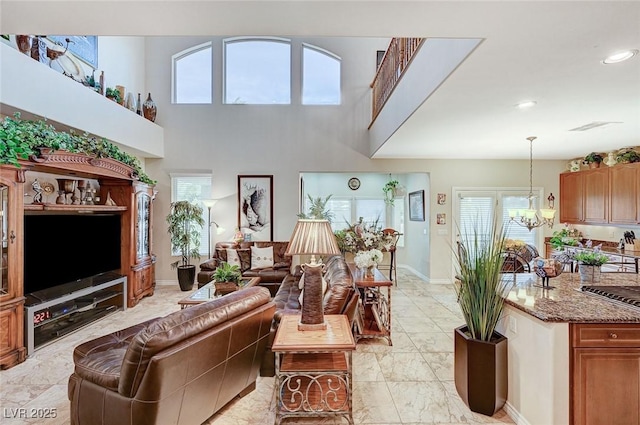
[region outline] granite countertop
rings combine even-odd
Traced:
[[[550,279],[550,285],[556,289],[544,289],[533,286],[534,282],[541,285],[542,279],[532,273],[522,273],[516,274],[516,284],[509,293],[506,299],[506,304],[518,309],[540,320],[548,322],[603,323],[640,323],[640,308],[623,305],[592,294],[579,292],[580,282],[579,274],[566,272],[557,277]],[[594,285],[640,286],[640,275],[631,273],[602,273],[600,282]],[[514,274],[504,274],[505,279],[513,280]]]

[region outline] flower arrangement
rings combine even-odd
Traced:
[[[365,224],[361,216],[357,224],[351,225],[346,229],[335,232],[339,247],[344,252],[348,252],[356,254],[360,251],[366,251],[374,249],[380,251],[387,250],[391,247],[393,240],[393,236],[385,234],[378,226],[377,220],[370,224]]]
[[[369,267],[374,266],[381,262],[383,258],[382,252],[378,249],[369,249],[371,250],[358,251],[354,257],[355,265],[359,268],[363,269]]]

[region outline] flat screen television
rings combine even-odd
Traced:
[[[120,269],[121,237],[121,215],[86,214],[88,215],[24,215],[24,293],[28,294],[33,292],[74,281],[101,273]]]

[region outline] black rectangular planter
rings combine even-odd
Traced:
[[[467,333],[468,329],[466,325],[455,329],[454,334],[454,365],[456,389],[459,395],[471,411],[491,416],[501,409],[506,402],[508,390],[508,363],[507,338],[496,331],[492,340],[488,342],[472,339]]]

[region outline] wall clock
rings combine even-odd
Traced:
[[[353,177],[349,179],[348,183],[348,187],[352,190],[357,190],[360,186],[360,181],[358,178],[354,177]]]

